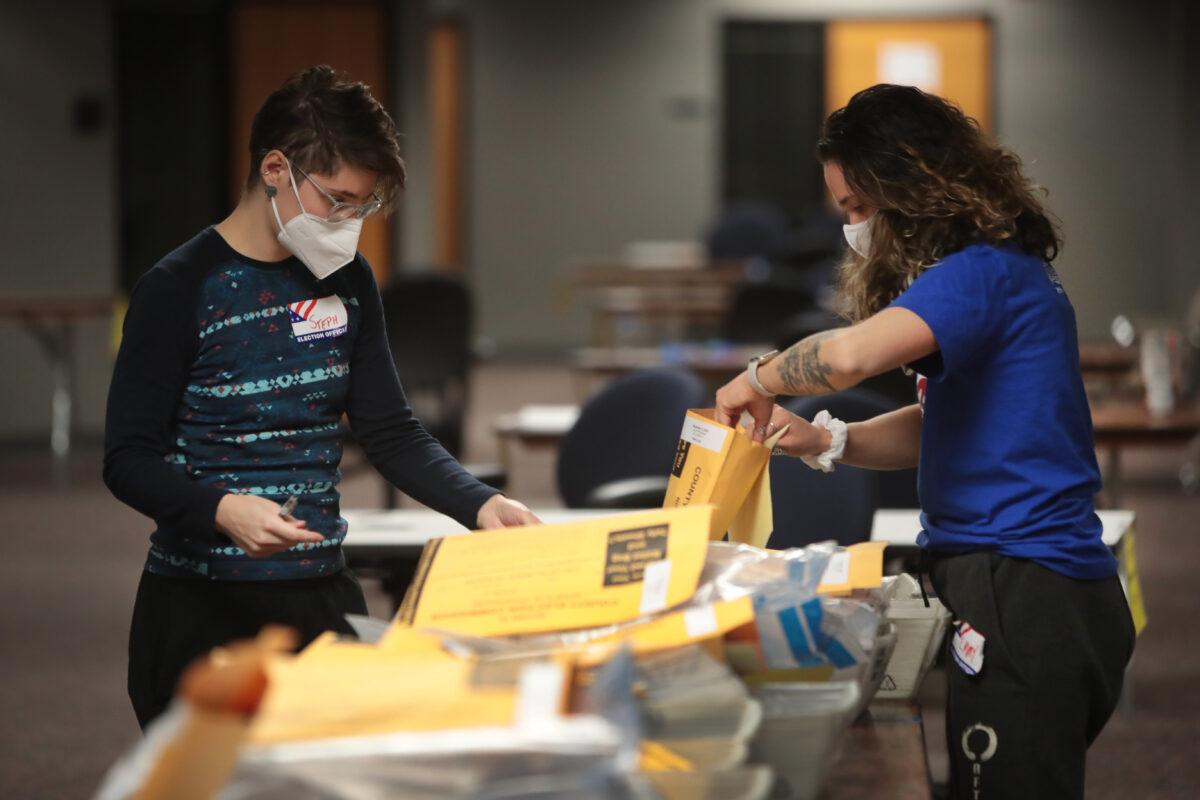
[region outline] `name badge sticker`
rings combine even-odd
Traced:
[[[306,342],[319,339],[332,338],[343,335],[348,330],[348,313],[341,299],[336,294],[324,297],[299,301],[287,305],[295,342]]]
[[[952,643],[952,650],[955,661],[965,674],[975,676],[981,671],[984,661],[984,653],[985,637],[964,621],[956,621]]]

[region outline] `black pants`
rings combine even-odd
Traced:
[[[978,675],[968,675],[947,652],[948,687],[946,725],[950,755],[952,796],[961,800],[1083,798],[1086,751],[1115,709],[1135,635],[1128,606],[1117,577],[1088,581],[1069,578],[1030,561],[985,553],[933,556],[931,578],[939,596],[955,616],[985,637],[983,666]],[[947,648],[952,648],[952,630],[947,635]]]
[[[182,672],[193,660],[230,641],[254,637],[263,626],[272,623],[290,626],[298,632],[301,648],[327,630],[353,634],[344,614],[367,614],[365,599],[357,577],[347,568],[334,575],[306,580],[227,582],[161,576],[143,572],[134,605],[129,644],[128,692],[139,722],[143,729],[169,705]]]

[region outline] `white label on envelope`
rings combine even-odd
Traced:
[[[707,636],[715,632],[718,628],[718,621],[714,607],[711,603],[701,606],[687,609],[684,613],[684,622],[686,631],[689,637],[698,638]]]
[[[645,564],[643,575],[643,588],[639,610],[639,614],[648,614],[660,611],[666,607],[671,571],[671,563],[669,559],[663,559]]]
[[[833,554],[827,565],[820,583],[825,585],[836,586],[847,584],[850,579],[850,553],[846,551],[840,551]]]
[[[730,429],[709,422],[689,416],[685,420],[681,436],[682,440],[699,446],[714,452],[721,453]]]
[[[969,675],[977,675],[983,667],[985,638],[964,621],[955,621],[955,631],[952,641],[952,651],[956,662],[963,672]]]
[[[305,342],[318,339],[337,337],[345,333],[348,327],[348,313],[342,301],[337,295],[331,295],[326,297],[304,300],[287,304],[294,337],[297,342]]]
[[[562,666],[553,662],[533,662],[523,667],[519,675],[517,706],[515,712],[515,723],[517,727],[538,727],[559,717],[561,704],[565,691],[566,674]]]

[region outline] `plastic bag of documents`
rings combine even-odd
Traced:
[[[829,771],[836,760],[860,695],[860,687],[856,682],[838,681],[825,683],[770,683],[756,686],[754,691],[763,706],[764,720],[752,745],[752,760],[771,766],[776,775],[775,797],[816,798]]]
[[[673,772],[644,773],[635,777],[656,797],[665,800],[762,800],[769,797],[773,783],[773,774],[769,767],[762,765],[751,765],[732,769]]]
[[[669,651],[638,659],[636,663],[636,686],[645,724],[644,731],[646,738],[658,740],[717,738],[732,742],[745,742],[757,729],[762,716],[759,704],[750,695],[745,685],[726,664],[713,658],[701,648],[693,646]]]
[[[813,596],[829,560],[837,548],[833,542],[780,551],[770,551],[748,545],[713,542],[708,544],[705,563],[698,587],[692,597],[683,605],[665,609],[617,624],[533,634],[501,636],[480,636],[431,628],[426,629],[440,637],[448,651],[461,657],[484,659],[496,662],[540,658],[568,648],[581,647],[597,641],[619,636],[667,614],[688,609],[701,609],[712,604],[735,600],[774,589]]]
[[[754,596],[754,608],[759,650],[766,670],[803,669],[828,666],[835,670],[849,670],[868,663],[870,654],[874,649],[881,616],[868,604],[850,599],[806,596],[800,591],[777,590]]]
[[[353,737],[248,748],[227,788],[218,796],[225,800],[243,800],[286,797],[290,800],[331,800],[398,797],[442,800],[461,798],[573,797],[615,799],[633,796],[620,770],[621,737],[610,723],[598,717],[581,715],[547,722],[534,728],[511,727]]]
[[[596,671],[580,702],[580,715],[560,716],[556,705],[539,702],[539,662],[521,664],[515,677],[521,684],[515,723],[511,726],[396,733],[251,746],[244,749],[238,769],[222,798],[373,798],[397,797],[434,799],[536,797],[626,798],[639,796],[626,779],[636,764],[642,722],[634,699],[632,655],[622,651]]]
[[[779,551],[767,550],[748,545],[719,542],[709,542],[705,564],[693,602],[710,602],[778,591],[791,591],[795,596],[810,597],[815,595],[829,561],[837,550],[837,543],[830,541]]]

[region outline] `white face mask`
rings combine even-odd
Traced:
[[[301,211],[285,225],[281,221],[274,196],[271,196],[271,204],[280,229],[277,237],[280,244],[294,255],[320,280],[329,276],[355,258],[362,220],[354,218],[339,222],[331,222],[304,211],[289,162],[288,166],[292,189]]]
[[[850,247],[863,258],[869,258],[871,242],[871,224],[875,214],[858,223],[843,225],[844,235]]]

